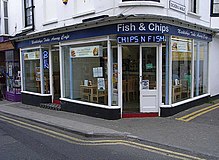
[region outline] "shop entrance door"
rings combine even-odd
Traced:
[[[59,99],[61,95],[60,88],[60,69],[59,54],[59,50],[57,49],[58,50],[53,50],[52,53],[52,68],[53,84],[53,102],[55,103],[59,103]]]
[[[141,46],[140,49],[140,112],[158,112],[158,106],[159,102],[158,97],[158,50],[159,52],[158,48],[160,48],[156,45],[149,45],[147,46]]]

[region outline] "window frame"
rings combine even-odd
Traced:
[[[198,15],[199,13],[199,0],[190,0],[189,3],[188,7],[189,5],[188,11],[191,15],[192,14]]]
[[[9,30],[8,17],[9,17],[8,14],[9,14],[8,9],[8,0],[4,0],[2,1],[3,9],[2,16],[3,14],[2,19],[3,26],[2,30],[4,34],[9,34]],[[6,10],[5,8],[5,3],[7,8]]]
[[[210,16],[213,17],[219,17],[219,11],[218,13],[214,13],[213,11],[215,3],[216,4],[218,4],[219,6],[219,2],[213,2],[216,0],[211,0],[210,12]]]
[[[27,27],[34,26],[34,9],[33,0],[24,0],[24,22],[25,20],[24,26]],[[26,5],[27,1],[30,1],[31,2],[30,6],[27,7]],[[28,18],[32,18],[31,22],[29,25],[28,21]],[[26,11],[30,10],[28,11],[33,13],[32,14],[28,16],[27,14],[28,12]]]

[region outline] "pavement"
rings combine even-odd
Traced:
[[[215,117],[216,121],[210,119],[204,119],[210,123],[187,122],[179,121],[175,119],[177,116],[181,116],[182,112],[181,114],[170,117],[161,118],[163,117],[143,118],[131,118],[115,120],[108,120],[72,113],[61,111],[51,110],[34,106],[28,105],[23,104],[19,102],[11,102],[4,100],[0,102],[0,112],[20,117],[45,124],[51,125],[60,128],[66,129],[75,133],[87,136],[112,137],[126,137],[156,143],[187,150],[212,156],[219,157],[219,128],[218,109],[214,110]],[[213,104],[208,103],[192,108],[191,110],[202,108],[212,105]],[[219,103],[219,100],[217,100],[213,103]]]

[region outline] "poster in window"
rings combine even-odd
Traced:
[[[104,78],[99,78],[97,79],[98,83],[98,90],[100,91],[104,91],[105,89],[105,82]]]
[[[95,67],[97,68],[93,68],[93,77],[103,77],[103,67]]]
[[[70,57],[73,58],[78,58],[93,57],[102,57],[103,53],[102,54],[103,50],[102,52],[102,46],[85,46],[87,47],[82,47],[70,48]]]
[[[24,60],[33,60],[40,59],[40,52],[38,51],[34,51],[36,52],[30,52],[24,53]]]
[[[149,80],[142,80],[142,90],[149,89]]]
[[[40,67],[35,67],[35,73],[36,81],[40,81]]]

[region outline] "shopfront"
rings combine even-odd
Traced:
[[[146,22],[133,22],[119,23],[105,25],[77,31],[73,30],[65,33],[52,35],[19,42],[18,46],[21,50],[22,78],[22,102],[30,104],[50,103],[55,100],[59,100],[63,110],[109,119],[116,119],[130,115],[145,115],[156,116],[161,115],[165,116],[172,112],[168,109],[178,108],[183,105],[209,96],[208,77],[208,44],[211,40],[211,34],[164,23]]]

